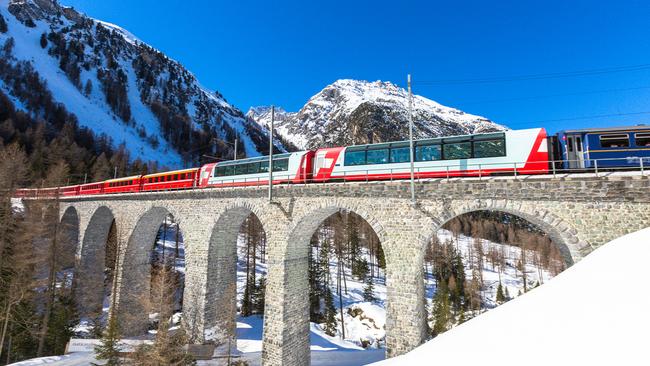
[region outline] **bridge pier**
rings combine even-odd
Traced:
[[[461,214],[482,210],[502,211],[522,217],[546,232],[571,264],[601,245],[622,235],[650,226],[650,181],[647,176],[613,176],[564,178],[535,177],[435,180],[416,182],[418,207],[411,207],[408,182],[384,182],[279,186],[275,188],[276,203],[268,204],[265,190],[255,187],[62,198],[60,210],[62,216],[70,207],[77,211],[79,224],[79,245],[75,285],[83,314],[98,314],[104,290],[95,283],[103,283],[105,247],[111,223],[115,218],[123,256],[117,267],[119,292],[115,295],[120,316],[138,315],[134,323],[125,325],[129,333],[140,332],[147,319],[136,299],[149,288],[150,272],[149,255],[156,231],[168,212],[181,221],[186,245],[186,283],[184,297],[184,322],[193,342],[204,343],[206,330],[216,329],[218,342],[234,337],[236,284],[236,234],[246,216],[252,212],[261,220],[267,238],[268,268],[262,358],[264,365],[309,365],[309,308],[308,262],[311,237],[323,220],[340,209],[353,211],[366,220],[378,236],[386,257],[387,300],[386,338],[388,358],[408,352],[426,339],[427,333],[422,264],[425,244],[445,222]]]

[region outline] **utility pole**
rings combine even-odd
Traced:
[[[234,159],[232,160],[237,160],[237,149],[238,141],[237,137],[235,137],[234,148]]]
[[[269,203],[272,203],[273,196],[272,195],[272,187],[273,183],[272,182],[273,176],[272,172],[273,168],[273,142],[274,120],[274,106],[271,106],[271,119],[269,133],[269,166],[268,171],[269,175],[268,180],[269,180],[268,191],[268,195]]]
[[[410,156],[410,180],[411,198],[412,204],[415,208],[416,204],[415,192],[414,173],[414,153],[413,130],[412,93],[411,84],[411,74],[408,74],[407,79],[409,99],[409,134]]]

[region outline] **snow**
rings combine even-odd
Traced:
[[[276,123],[277,133],[301,149],[321,147],[312,144],[322,142],[317,139],[332,137],[332,131],[338,131],[341,119],[349,116],[363,103],[369,102],[384,108],[405,121],[407,121],[408,91],[392,83],[379,81],[370,82],[361,80],[341,79],[326,87],[309,99],[299,112],[287,112],[280,108],[276,108]],[[413,95],[413,112],[415,116],[415,138],[442,136],[447,131],[442,125],[456,125],[457,129],[469,133],[488,129],[493,130],[506,128],[483,117],[466,113],[455,108],[447,107],[425,97]],[[250,108],[247,115],[263,126],[269,125],[271,108],[262,106]]]
[[[461,354],[463,364],[545,365],[558,364],[595,365],[648,365],[647,347],[648,343],[647,332],[650,327],[650,292],[644,290],[647,273],[647,262],[650,257],[650,227],[612,241],[599,248],[543,286],[463,324],[445,333],[405,355],[377,363],[378,366],[408,365],[458,363]]]
[[[50,24],[41,20],[35,21],[36,28],[28,28],[7,11],[8,0],[0,0],[0,12],[8,23],[9,33],[0,35],[0,43],[4,43],[4,39],[9,36],[14,37],[15,41],[13,56],[18,60],[29,61],[47,83],[48,88],[57,102],[64,104],[68,111],[76,115],[80,126],[87,127],[97,134],[103,133],[113,138],[116,144],[124,143],[129,151],[136,157],[140,157],[146,160],[157,160],[161,165],[180,166],[181,158],[176,152],[171,149],[163,138],[159,138],[160,146],[156,149],[142,140],[134,129],[128,127],[116,117],[103,98],[99,99],[101,84],[96,78],[94,72],[83,72],[81,78],[82,86],[89,78],[93,85],[93,98],[88,98],[72,83],[64,72],[60,69],[58,60],[48,54],[48,49],[41,48],[39,41],[41,34],[50,32]],[[123,63],[122,67],[129,73],[129,99],[134,117],[139,116],[143,112],[139,96],[135,86],[132,68],[129,63]],[[149,118],[137,121],[146,126],[147,133],[160,135],[159,123],[147,108]]]

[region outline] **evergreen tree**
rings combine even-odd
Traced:
[[[503,287],[500,281],[497,288],[496,299],[497,304],[500,304],[506,301],[506,299],[503,291]]]
[[[110,316],[108,324],[103,336],[99,345],[95,346],[94,350],[96,359],[106,361],[105,366],[115,366],[122,365],[122,361],[119,354],[121,350],[119,327],[115,316]],[[97,364],[92,364],[95,366],[100,366]]]
[[[45,33],[42,33],[40,37],[40,44],[43,49],[46,48],[48,43],[47,38]]]
[[[266,278],[262,275],[259,279],[255,287],[255,290],[253,294],[253,313],[260,314],[264,314],[265,300]]]
[[[325,318],[324,329],[325,333],[331,336],[335,336],[337,328],[336,315],[336,308],[334,304],[332,292],[328,286],[324,292],[325,311],[324,318]]]
[[[364,301],[371,302],[373,302],[377,300],[374,294],[374,286],[372,278],[369,276],[365,276],[365,281],[366,283],[363,292],[363,297]]]
[[[92,92],[92,90],[93,86],[92,83],[90,79],[88,79],[85,84],[84,90],[84,94],[89,97]]]
[[[5,33],[8,31],[8,27],[6,22],[1,13],[0,16],[0,33]]]
[[[508,289],[507,285],[505,288],[505,293],[504,295],[505,301],[509,301],[511,299]]]
[[[432,328],[432,336],[434,337],[444,332],[449,329],[451,317],[451,308],[449,300],[449,296],[447,286],[443,281],[439,286],[434,296],[432,313],[434,324]]]

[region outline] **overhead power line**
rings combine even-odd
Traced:
[[[445,79],[414,82],[412,83],[417,86],[454,85],[477,84],[506,82],[549,79],[566,78],[615,73],[638,71],[650,69],[650,64],[638,64],[640,65],[623,66],[595,69],[576,71],[525,75],[484,78],[466,79]]]
[[[477,101],[472,101],[462,104],[465,105],[485,104],[494,103],[516,101],[531,100],[544,99],[558,97],[570,96],[585,95],[615,92],[631,91],[635,90],[650,89],[650,86],[639,86],[641,87],[636,87],[613,89],[609,89],[588,91],[568,93],[564,93],[543,95],[523,97],[496,99]]]
[[[638,112],[618,113],[609,114],[605,114],[586,116],[575,117],[563,118],[553,119],[541,120],[537,120],[526,122],[524,123],[541,123],[550,122],[571,121],[576,120],[593,119],[611,117],[631,116],[636,115],[650,114],[650,111],[642,111]]]

